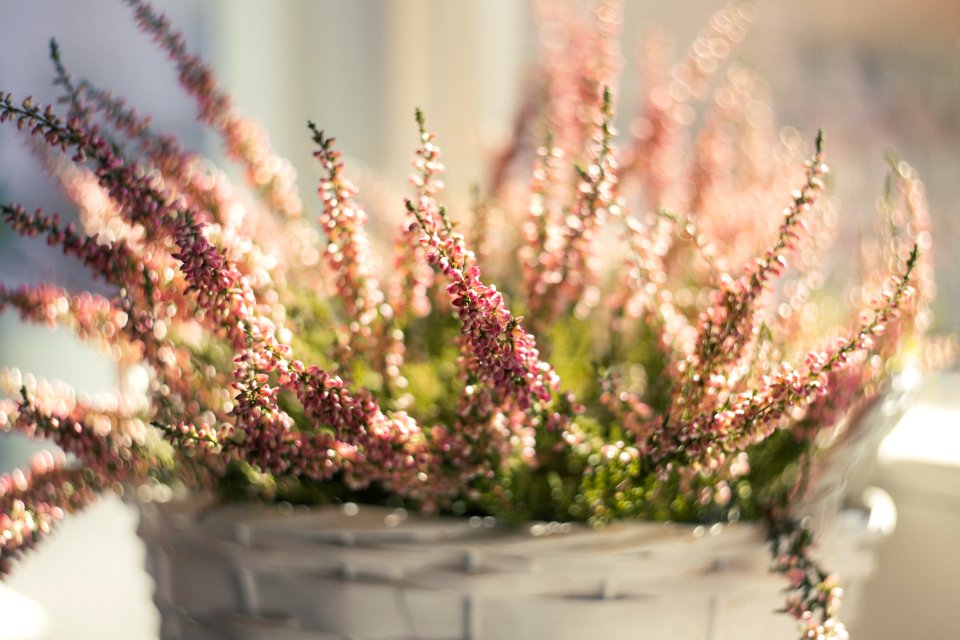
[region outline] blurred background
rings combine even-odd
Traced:
[[[207,56],[246,114],[264,124],[277,151],[297,165],[303,194],[314,194],[316,177],[305,122],[311,119],[338,138],[340,150],[401,191],[417,138],[412,109],[421,106],[444,149],[451,199],[464,199],[471,185],[484,175],[484,153],[506,137],[537,45],[531,6],[518,0],[294,1],[264,3],[253,0],[158,0],[156,4],[184,31],[191,48]],[[844,201],[846,240],[872,230],[874,209],[888,167],[883,155],[890,150],[916,167],[926,186],[934,221],[938,288],[935,331],[960,331],[960,272],[953,252],[960,243],[960,3],[954,0],[900,2],[807,0],[801,3],[758,2],[758,19],[735,57],[768,80],[779,124],[793,126],[811,139],[821,126],[827,133],[833,192]],[[864,638],[943,638],[958,630],[953,613],[959,603],[951,578],[960,572],[960,556],[950,542],[960,538],[960,419],[956,412],[960,381],[954,373],[927,382],[917,406],[886,445],[876,481],[894,495],[900,511],[900,528],[882,549],[877,579],[866,596],[867,615],[857,629]],[[134,26],[130,10],[120,1],[0,0],[0,89],[50,102],[56,96],[47,54],[49,37],[57,38],[69,69],[128,98],[139,111],[153,113],[156,129],[177,132],[188,145],[220,158],[219,144],[194,123],[194,107],[178,88],[173,68]],[[0,621],[42,615],[47,629],[22,638],[155,638],[158,621],[150,603],[151,585],[142,570],[143,552],[134,534],[136,515],[131,508],[112,498],[63,524],[59,533],[22,563],[0,591]],[[0,365],[60,378],[87,392],[107,391],[117,383],[113,367],[64,334],[21,325],[12,314],[0,315]],[[623,41],[627,69],[619,107],[627,113],[639,93],[632,58],[640,35],[658,24],[675,35],[679,55],[722,2],[711,0],[627,0]],[[72,288],[95,287],[75,265],[41,243],[26,242],[0,227],[0,278],[7,284],[56,280]],[[0,128],[0,199],[57,210],[65,206],[12,127]],[[25,462],[32,445],[9,437],[0,440],[0,472]],[[38,606],[30,611],[19,598],[28,598]]]

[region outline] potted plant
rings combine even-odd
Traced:
[[[922,338],[931,293],[928,221],[919,181],[906,164],[895,164],[884,212],[888,223],[868,281],[859,284],[853,318],[818,317],[833,212],[819,200],[828,175],[822,134],[809,149],[747,109],[758,90],[749,73],[733,65],[713,88],[711,78],[742,35],[751,11],[737,3],[717,13],[680,63],[650,79],[644,105],[623,145],[613,129],[620,20],[614,3],[601,3],[585,16],[569,3],[543,3],[541,18],[551,35],[510,145],[495,157],[490,180],[466,212],[445,208],[439,145],[420,112],[411,194],[397,205],[405,218],[392,249],[372,247],[366,216],[333,138],[310,123],[321,171],[319,229],[311,226],[290,165],[272,153],[265,132],[245,118],[172,26],[145,1],[129,0],[140,26],[169,54],[204,123],[221,135],[228,157],[243,168],[254,202],[231,188],[225,174],[105,90],[71,75],[51,44],[62,110],[0,92],[0,119],[28,133],[43,163],[79,207],[80,227],[11,203],[0,206],[5,223],[24,236],[42,236],[78,259],[113,290],[111,294],[71,293],[53,284],[0,289],[0,308],[17,309],[26,320],[66,326],[145,376],[146,387],[90,401],[66,388],[4,369],[0,428],[54,441],[66,455],[40,454],[30,467],[0,479],[0,570],[5,572],[64,516],[106,490],[131,488],[145,503],[143,534],[152,553],[168,637],[505,637],[482,612],[497,591],[514,631],[524,637],[582,637],[580,628],[534,630],[524,612],[542,609],[553,618],[595,598],[635,627],[645,593],[675,604],[676,616],[651,632],[678,637],[742,623],[759,600],[745,570],[768,545],[774,571],[787,578],[786,610],[800,621],[803,637],[847,637],[835,615],[842,589],[816,561],[809,513],[832,514],[844,501],[842,474],[879,428],[863,415]],[[399,597],[411,628],[390,633],[371,621],[371,601],[383,615]],[[216,506],[227,501],[275,504],[251,509]],[[709,93],[713,101],[698,122],[695,103]],[[764,541],[739,521],[765,523]],[[361,630],[338,629],[331,619],[351,619]],[[660,58],[655,41],[647,50],[651,70]],[[304,596],[305,585],[321,583],[322,596]],[[833,518],[822,516],[817,530],[830,531]],[[173,489],[191,496],[167,502]]]

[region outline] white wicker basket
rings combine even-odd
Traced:
[[[298,509],[259,505],[212,507],[209,500],[195,498],[142,504],[140,531],[156,583],[155,601],[162,615],[162,640],[565,640],[640,638],[651,640],[769,640],[796,638],[797,625],[791,618],[775,611],[783,605],[784,580],[768,572],[770,560],[762,526],[745,524],[702,527],[649,523],[618,523],[599,530],[577,525],[535,524],[511,530],[480,519],[424,518],[379,507]],[[854,621],[862,584],[872,571],[875,544],[895,528],[897,514],[890,497],[877,489],[862,490],[879,442],[909,405],[913,387],[896,387],[866,409],[820,461],[807,502],[796,507],[813,518],[822,565],[839,574],[846,593],[842,619]],[[861,509],[841,510],[845,500],[864,493]]]
[[[575,525],[539,524],[509,530],[480,519],[423,518],[377,507],[300,510],[261,506],[210,507],[200,499],[144,505],[140,531],[157,584],[155,600],[163,616],[163,640],[261,639],[282,640],[387,639],[468,640],[625,638],[723,640],[794,638],[795,621],[773,611],[782,605],[783,580],[768,573],[769,557],[761,528],[748,525],[701,527],[626,522],[597,530]],[[845,511],[836,518],[822,555],[843,577],[849,595],[856,598],[858,583],[871,572],[871,545],[891,524],[861,511]]]

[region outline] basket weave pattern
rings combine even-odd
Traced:
[[[210,507],[201,499],[144,505],[140,531],[157,584],[155,598],[163,617],[162,640],[264,639],[285,640],[503,640],[511,638],[569,640],[630,637],[715,640],[791,637],[796,633],[793,620],[774,611],[782,605],[782,579],[766,572],[770,561],[760,527],[745,524],[704,527],[627,522],[596,530],[579,525],[539,524],[510,530],[479,519],[424,518],[385,508],[364,506],[356,511],[331,507],[302,511],[261,506]],[[843,577],[855,600],[857,584],[872,571],[870,548],[876,538],[863,511],[844,511],[834,520],[823,554]],[[853,600],[844,609],[850,620]]]

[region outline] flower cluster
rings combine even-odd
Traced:
[[[363,200],[333,139],[310,123],[320,170],[318,232],[306,218],[290,164],[274,155],[263,129],[247,120],[170,23],[143,0],[128,0],[140,25],[170,57],[201,121],[217,132],[257,200],[243,199],[225,173],[102,88],[70,74],[56,45],[50,50],[66,113],[0,92],[0,121],[20,128],[43,165],[78,209],[80,226],[16,204],[0,204],[0,218],[19,235],[44,237],[104,281],[106,294],[72,293],[52,284],[0,287],[0,310],[16,310],[25,321],[67,328],[147,378],[143,389],[121,389],[113,399],[84,399],[63,384],[0,370],[0,429],[52,440],[68,457],[44,454],[29,467],[0,478],[0,574],[68,512],[82,507],[102,490],[158,479],[236,495],[302,502],[377,501],[435,512],[602,523],[618,517],[708,522],[768,518],[776,569],[791,583],[788,609],[804,623],[806,637],[846,637],[834,617],[841,591],[812,561],[810,531],[798,526],[788,507],[802,489],[816,483],[814,461],[838,424],[878,392],[929,323],[931,234],[922,185],[907,164],[894,161],[880,245],[872,251],[888,279],[859,283],[851,322],[817,327],[814,301],[830,295],[819,267],[836,215],[821,198],[828,175],[822,134],[811,149],[747,106],[764,103],[760,83],[735,63],[722,71],[753,12],[736,2],[718,12],[681,61],[671,67],[662,41],[652,38],[643,49],[647,93],[624,141],[614,129],[621,21],[618,2],[599,2],[587,13],[575,3],[540,2],[544,56],[507,146],[495,156],[490,183],[476,193],[469,241],[444,203],[440,144],[418,109],[412,197],[393,203],[404,220],[389,251],[369,238]],[[485,236],[494,226],[515,231],[496,243],[520,264],[490,259]]]
[[[825,573],[810,556],[813,540],[811,530],[796,518],[781,516],[773,518],[769,533],[774,564],[773,569],[782,574],[788,581],[788,596],[785,611],[800,620],[802,627],[802,637],[817,640],[848,640],[849,636],[844,625],[836,619],[844,590],[838,585],[836,576]]]
[[[93,473],[83,469],[66,468],[63,454],[55,457],[47,451],[34,457],[28,470],[16,470],[12,473],[0,476],[0,529],[5,533],[0,540],[0,571],[10,572],[12,560],[31,548],[34,543],[50,532],[54,524],[63,518],[66,513],[81,509],[94,500],[97,493],[106,487],[106,482],[99,482]]]

